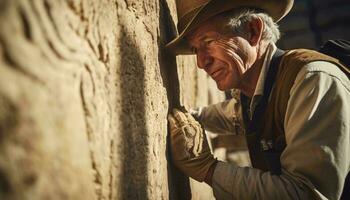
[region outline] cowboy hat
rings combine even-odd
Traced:
[[[190,49],[186,40],[184,37],[192,30],[197,27],[201,23],[218,14],[226,11],[241,7],[245,7],[256,8],[261,9],[271,16],[274,21],[277,22],[285,16],[290,10],[293,4],[293,0],[176,0],[177,11],[178,15],[178,22],[177,27],[179,35],[167,44],[165,47],[177,55],[182,54],[193,54]]]

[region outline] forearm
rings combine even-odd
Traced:
[[[241,114],[240,115],[241,109],[239,103],[236,99],[231,99],[226,101],[211,105],[204,107],[193,109],[190,110],[191,114],[201,123],[206,130],[216,133],[221,134],[243,134],[243,120],[240,118]]]
[[[212,185],[215,197],[218,199],[290,199],[321,199],[316,196],[312,190],[308,182],[290,175],[284,172],[280,176],[272,175],[268,172],[264,172],[258,169],[243,167],[238,167],[228,163],[219,162],[216,166],[212,179]]]
[[[209,169],[204,181],[206,183],[210,186],[212,186],[212,180],[216,166],[217,166],[218,161],[216,161]]]

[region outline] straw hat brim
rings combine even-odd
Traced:
[[[271,16],[276,23],[285,16],[291,9],[293,4],[293,0],[212,0],[200,7],[198,10],[190,21],[185,27],[181,33],[174,39],[167,44],[166,47],[168,49],[176,55],[180,55],[193,54],[185,38],[184,37],[192,30],[200,25],[201,23],[218,14],[236,8],[243,7],[247,7],[258,8],[263,10]]]

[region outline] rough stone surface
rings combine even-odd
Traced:
[[[193,57],[173,57],[164,51],[163,46],[175,33],[174,25],[176,21],[175,4],[173,0],[147,1],[125,0],[0,0],[0,174],[0,199],[9,200],[44,199],[87,199],[212,199],[211,191],[207,186],[188,179],[171,166],[167,143],[167,113],[174,107],[182,105],[189,107],[203,105],[222,100],[224,95],[218,92],[214,83],[202,72],[196,71]]]

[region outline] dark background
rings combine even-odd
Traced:
[[[317,49],[327,40],[332,39],[345,39],[350,40],[350,0],[295,0],[293,8],[289,14],[279,22],[281,33],[281,38],[277,45],[282,49],[304,48]]]

